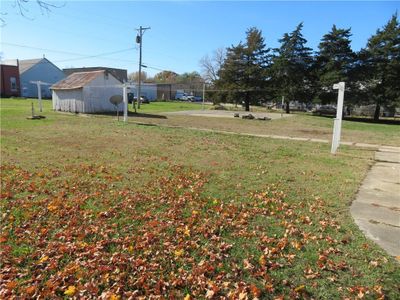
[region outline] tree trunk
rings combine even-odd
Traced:
[[[376,106],[374,114],[374,121],[379,121],[380,111],[380,104],[376,104]]]
[[[286,103],[285,101],[286,107],[286,113],[289,114],[290,114],[290,110],[289,101],[287,101]]]
[[[249,95],[250,94],[246,93],[245,102],[245,111],[250,111],[250,102]]]
[[[245,103],[245,111],[250,111],[250,105],[248,100],[246,100]]]

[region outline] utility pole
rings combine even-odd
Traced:
[[[141,87],[141,76],[142,58],[142,41],[143,33],[147,30],[152,28],[148,27],[144,27],[140,26],[140,28],[136,30],[138,30],[138,34],[136,38],[136,43],[139,43],[139,68],[138,81],[137,92],[138,110],[140,107]]]

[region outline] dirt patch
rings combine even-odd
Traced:
[[[310,129],[302,129],[298,130],[298,131],[305,134],[318,135],[327,135],[332,133],[329,131],[320,130]]]

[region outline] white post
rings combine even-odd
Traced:
[[[282,96],[281,109],[281,119],[283,117],[284,103],[284,96]]]
[[[125,84],[123,87],[123,102],[124,116],[123,120],[126,124],[127,120],[128,110],[128,104],[127,91],[127,87]]]
[[[38,81],[35,83],[37,84],[38,96],[39,107],[39,111],[42,112],[42,104],[41,89],[41,83],[42,82]]]
[[[203,83],[203,97],[202,101],[203,99],[202,104],[202,110],[203,110],[206,108],[204,107],[205,103],[205,83]]]
[[[344,94],[345,86],[345,82],[340,82],[337,84],[333,84],[333,89],[338,89],[338,98],[337,107],[336,111],[337,111],[336,117],[334,120],[333,134],[332,141],[331,154],[335,154],[340,144],[341,128],[343,110]]]

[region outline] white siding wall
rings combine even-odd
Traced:
[[[72,90],[53,90],[52,95],[52,99],[53,109],[57,111],[76,112],[84,112],[83,92],[82,89],[76,89]]]
[[[109,100],[111,96],[116,95],[123,95],[121,83],[116,78],[109,74],[107,79],[104,75],[99,75],[95,80],[91,81],[88,85],[83,88],[83,94],[85,105],[84,109],[84,113],[109,112],[116,111],[115,105],[111,104]],[[119,106],[120,111],[122,108],[122,103]]]
[[[88,86],[83,88],[84,106],[84,113],[110,112],[116,111],[115,105],[111,104],[109,100],[111,96],[116,95],[122,95],[122,87],[102,87],[96,86],[94,87]],[[120,104],[119,107],[120,111],[122,108],[122,104]]]

